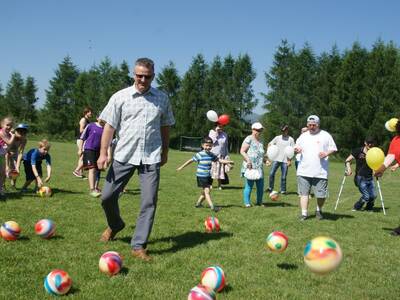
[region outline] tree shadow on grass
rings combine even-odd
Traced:
[[[244,188],[241,186],[224,186],[223,185],[222,190],[239,190]],[[212,190],[216,189],[214,190],[218,190],[219,189],[215,188]]]
[[[7,193],[6,196],[6,200],[2,202],[6,203],[9,200],[17,200],[22,199],[23,194],[22,194],[19,192],[10,192],[12,193]]]
[[[237,207],[241,208],[245,207],[243,205],[233,204],[228,204],[226,205],[214,205],[217,207],[226,208]]]
[[[339,219],[350,218],[354,218],[354,216],[353,215],[341,214],[335,213],[323,212],[323,215],[324,219],[322,220],[337,221]]]
[[[195,231],[191,231],[175,236],[170,236],[154,240],[148,243],[153,244],[160,242],[171,242],[173,243],[172,247],[165,249],[151,251],[152,255],[153,254],[174,253],[184,249],[196,247],[197,245],[204,244],[210,241],[219,240],[223,238],[232,237],[234,234],[226,232],[212,233],[207,233]]]
[[[279,201],[275,202],[264,202],[263,205],[265,207],[291,207],[296,206],[298,205],[294,205],[290,203],[282,201]]]
[[[75,191],[63,189],[57,188],[52,188],[53,195],[56,194],[82,194],[82,192],[80,191]]]
[[[289,271],[291,270],[295,270],[299,268],[298,267],[296,264],[284,263],[281,263],[277,264],[278,268]]]

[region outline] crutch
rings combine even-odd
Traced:
[[[378,177],[376,177],[377,185],[380,197],[383,210],[384,214],[385,216],[386,214],[385,208],[384,206],[384,202],[382,194],[380,185]]]
[[[344,185],[347,175],[346,174],[346,168],[344,174],[344,175],[340,188],[337,199],[336,204],[334,210],[336,211],[339,201]]]

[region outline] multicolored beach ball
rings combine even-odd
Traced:
[[[41,219],[43,220],[39,220],[35,225],[34,230],[35,228],[35,233],[41,237],[41,238],[48,239],[52,237],[54,235],[55,231],[55,225],[53,221],[49,219]]]
[[[51,271],[46,277],[44,281],[44,287],[46,291],[50,294],[55,295],[63,295],[67,293],[70,289],[72,285],[72,280],[67,272],[64,271],[59,269],[54,269],[56,270]]]
[[[0,228],[0,234],[3,239],[7,241],[14,241],[18,239],[20,235],[21,231],[19,224],[14,221],[8,221],[4,223],[3,223]]]
[[[187,299],[190,300],[215,300],[215,292],[211,289],[199,284],[191,289],[190,291]]]
[[[46,186],[42,186],[42,188],[41,186],[37,192],[37,194],[41,197],[51,197],[52,195],[52,191],[50,187]]]
[[[269,198],[273,201],[278,201],[279,199],[279,193],[277,191],[273,191],[269,194]]]
[[[100,271],[110,276],[111,276],[115,275],[120,272],[122,265],[122,259],[118,252],[112,251],[108,251],[103,254],[100,258],[99,263],[99,267]]]
[[[218,232],[220,231],[220,227],[219,220],[215,217],[210,217],[212,216],[208,217],[207,217],[204,223],[206,232],[210,232],[208,233],[214,232]]]
[[[312,272],[323,275],[328,273],[336,269],[340,265],[343,256],[342,251],[338,243],[334,240],[328,237],[317,237],[308,242],[304,250],[304,262]]]
[[[266,240],[267,246],[271,251],[281,253],[286,250],[286,249],[288,245],[288,237],[283,233],[279,231],[275,231],[271,233],[270,233]]]
[[[223,290],[226,284],[226,280],[224,272],[221,267],[217,266],[212,266],[207,268],[202,272],[201,277],[201,285],[213,290],[219,292]]]

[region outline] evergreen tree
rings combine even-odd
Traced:
[[[193,60],[191,65],[185,74],[182,81],[181,91],[179,94],[179,100],[180,106],[176,112],[176,127],[178,135],[197,136],[203,136],[209,133],[209,124],[206,123],[204,117],[209,109],[210,107],[207,103],[207,99],[204,92],[206,79],[209,71],[209,67],[206,63],[202,55],[198,54]]]
[[[173,62],[171,60],[168,65],[162,68],[161,71],[156,78],[156,82],[159,89],[165,92],[168,96],[171,102],[172,107],[175,112],[176,109],[179,105],[178,100],[178,94],[180,90],[181,83],[181,79],[178,74],[178,72]]]
[[[35,106],[37,102],[38,98],[37,99],[36,93],[38,89],[35,83],[34,77],[28,76],[25,81],[23,100],[24,100],[24,107],[21,112],[22,112],[20,121],[25,121],[29,123],[33,123],[36,121],[37,117],[37,112]]]
[[[74,117],[75,107],[74,89],[75,83],[79,75],[79,71],[73,63],[71,58],[68,55],[58,66],[58,68],[55,72],[55,76],[50,81],[50,86],[49,90],[46,90],[47,97],[41,117],[42,117],[40,121],[42,130],[52,135],[68,136],[72,136],[76,125],[76,121]]]
[[[4,102],[4,110],[5,114],[10,115],[17,120],[21,119],[24,109],[25,111],[24,94],[24,89],[25,83],[20,73],[16,72],[13,72],[7,85],[6,90]]]

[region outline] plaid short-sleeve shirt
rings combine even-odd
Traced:
[[[100,118],[117,130],[116,131],[119,138],[114,155],[114,159],[122,163],[129,163],[134,165],[147,164],[153,164],[161,161],[161,150],[162,144],[160,127],[165,126],[172,126],[175,122],[170,103],[168,97],[162,92],[152,87],[145,94],[139,94],[134,85],[116,92],[111,98],[108,103],[101,113]]]

